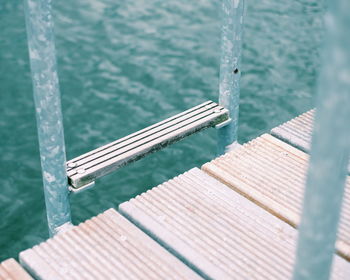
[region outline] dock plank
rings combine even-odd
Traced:
[[[316,110],[312,109],[276,127],[271,130],[271,135],[272,135],[289,144],[309,154],[311,147],[312,136],[313,130],[313,124]],[[350,173],[350,161],[349,159],[348,170],[349,175]]]
[[[119,211],[192,268],[205,278],[210,279],[291,279],[298,232],[292,227],[210,176],[197,168],[195,168],[154,188],[119,206]],[[350,275],[350,264],[338,256],[335,256],[332,279],[346,279],[346,275]]]
[[[21,266],[15,259],[11,258],[4,261],[0,263],[0,280],[33,280],[33,279]]]
[[[313,126],[314,117],[315,113],[315,109],[312,109],[276,127],[271,130],[271,134],[276,137],[308,153],[310,151]]]
[[[203,165],[202,169],[244,196],[294,227],[297,227],[300,221],[308,160],[309,156],[305,153],[268,134],[265,134],[260,137],[225,155]],[[338,232],[338,240],[336,244],[337,252],[343,257],[350,261],[350,180],[348,176],[345,193],[340,224]]]
[[[84,222],[32,248],[20,253],[20,261],[36,278],[41,279],[112,279],[201,279],[201,277],[193,271],[113,209],[109,209],[103,213]]]

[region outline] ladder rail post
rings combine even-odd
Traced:
[[[55,44],[54,44],[53,21],[51,11],[51,0],[25,0],[25,7],[27,38],[28,44],[36,114],[43,182],[48,225],[50,236],[58,232],[60,228],[71,223],[71,218],[69,198],[69,192],[66,171],[66,159],[61,105],[59,85],[57,70]]]
[[[218,154],[220,155],[230,150],[237,141],[238,120],[239,110],[240,85],[241,69],[241,54],[242,46],[243,24],[243,20],[245,5],[245,0],[222,0],[221,7],[221,15],[222,19],[221,30],[221,52],[220,73],[219,96],[219,104],[229,110],[230,114],[231,122],[218,130]]]
[[[308,174],[304,199],[302,217],[299,233],[297,255],[294,271],[294,280],[315,279],[328,279],[331,271],[334,248],[340,216],[350,150],[350,129],[349,125],[350,113],[350,40],[348,33],[350,26],[350,4],[348,0],[333,0],[328,2],[328,10],[325,16],[325,25],[326,29],[324,50],[321,71],[318,83],[317,105]]]

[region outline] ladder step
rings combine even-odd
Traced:
[[[113,209],[109,209],[103,213],[77,226],[71,228],[40,244],[20,253],[20,261],[37,279],[50,280],[59,280],[74,279],[78,280],[113,279],[201,279],[198,275]]]
[[[265,134],[260,137],[225,155],[203,165],[202,169],[230,187],[256,203],[276,216],[295,227],[299,225],[302,210],[303,196],[309,155],[270,135]],[[344,197],[341,218],[338,230],[338,239],[336,246],[338,254],[350,261],[350,178],[348,175]]]
[[[135,223],[178,257],[188,264],[206,279],[291,279],[296,248],[297,231],[288,224],[277,218],[199,169],[195,168],[142,194],[119,206],[119,212]],[[335,255],[333,268],[332,279],[346,279],[350,272],[350,263]]]
[[[75,189],[83,187],[95,181],[96,178],[103,176],[129,163],[137,160],[153,152],[161,149],[192,134],[200,131],[206,128],[215,126],[229,120],[228,110],[211,101],[209,101],[195,107],[130,135],[75,158],[67,162],[67,172],[69,184]]]
[[[22,268],[20,264],[17,263],[15,259],[11,258],[4,261],[0,263],[0,279],[3,280],[33,280],[33,278]]]

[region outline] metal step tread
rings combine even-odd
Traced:
[[[0,263],[0,280],[31,280],[33,279],[21,266],[15,259],[11,258],[4,261]]]
[[[40,244],[20,253],[20,261],[24,267],[39,279],[59,280],[66,279],[146,279],[201,279],[198,275],[117,212],[112,208],[103,213],[84,222]]]
[[[203,165],[202,169],[211,175],[278,217],[296,228],[299,223],[301,215],[305,180],[309,155],[270,135],[264,134],[239,148],[212,161]],[[340,224],[338,231],[338,240],[336,244],[337,252],[343,257],[350,261],[350,178],[348,177],[345,193]]]
[[[288,224],[277,218],[199,169],[195,168],[154,188],[119,206],[119,212],[136,224],[174,254],[190,266],[206,279],[291,279],[296,245],[297,231]],[[345,279],[350,272],[350,263],[335,255],[332,279]]]
[[[229,119],[228,110],[211,101],[208,101],[170,118],[106,145],[73,159],[67,162],[67,174],[70,185],[74,188],[78,188],[86,185],[92,182],[97,178],[107,174],[126,164],[139,159],[150,153],[165,147],[174,142],[182,139],[187,136],[207,128],[223,123]]]

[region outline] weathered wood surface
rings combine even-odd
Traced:
[[[199,169],[195,168],[136,197],[120,205],[118,210],[125,216],[151,235],[155,239],[206,278],[219,279],[291,279],[296,245],[297,231],[288,224],[277,218]],[[335,255],[332,279],[345,279],[350,273],[350,263]]]
[[[0,263],[0,280],[31,280],[33,279],[21,266],[17,261],[11,258],[4,261]]]
[[[276,137],[294,146],[303,151],[308,152],[310,151],[312,134],[313,126],[313,122],[315,113],[315,109],[306,112],[276,127],[271,130],[271,134]]]
[[[272,129],[271,132],[272,135],[293,146],[309,154],[311,148],[311,144],[313,129],[313,123],[316,110],[312,108],[312,110],[306,112],[297,117],[290,120]],[[350,175],[350,159],[349,162],[348,171]]]
[[[283,141],[266,134],[202,166],[202,170],[195,168],[120,205],[119,210],[127,219],[111,209],[20,254],[20,259],[25,268],[39,279],[201,279],[201,276],[208,279],[291,279],[296,247],[297,232],[301,211],[308,156],[304,151],[308,151],[312,130],[313,110],[271,131]],[[341,257],[335,255],[331,279],[347,279],[350,274],[350,213],[350,180],[348,178],[336,248]],[[26,273],[13,259],[0,265],[0,279],[32,279]],[[202,110],[200,114],[217,106],[214,102],[203,106],[197,106],[194,110]],[[21,278],[9,278],[10,272],[9,268],[20,271]],[[169,122],[177,121],[173,118],[151,127],[158,129]],[[115,147],[105,146],[96,152],[103,153]],[[89,162],[89,155],[76,159]],[[178,118],[182,118],[188,113],[198,114],[193,111],[184,113]],[[143,140],[143,135],[131,135]],[[147,127],[142,133],[150,134]],[[112,145],[120,146],[118,141]]]
[[[302,208],[303,196],[309,155],[295,148],[268,134],[264,134],[239,148],[204,165],[202,169],[241,194],[283,220],[295,227],[299,224]],[[344,199],[343,206],[336,247],[339,254],[350,261],[350,179],[348,179]]]
[[[131,279],[201,279],[198,275],[145,234],[113,209],[110,209],[103,213],[40,244],[19,254],[21,263],[39,279],[51,280],[62,279]]]

